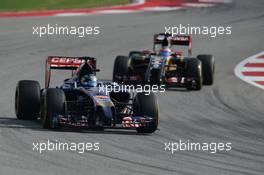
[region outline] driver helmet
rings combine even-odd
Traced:
[[[96,87],[97,85],[97,79],[95,75],[91,74],[86,74],[88,75],[85,75],[80,78],[80,82],[83,87],[91,88],[92,87]]]
[[[165,57],[169,57],[170,56],[172,51],[171,50],[171,49],[167,47],[164,47],[160,49],[159,52],[159,56]]]

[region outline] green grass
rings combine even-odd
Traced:
[[[0,0],[0,11],[4,12],[9,11],[25,11],[40,10],[44,10],[65,9],[69,9],[88,8],[99,7],[113,5],[117,5],[126,4],[130,2],[130,0]]]

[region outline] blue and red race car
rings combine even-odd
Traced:
[[[143,93],[132,94],[128,92],[113,92],[107,93],[101,90],[105,83],[97,81],[95,72],[99,71],[96,67],[96,59],[92,57],[71,57],[49,56],[46,61],[45,87],[41,90],[40,85],[37,81],[29,80],[23,80],[19,81],[16,88],[15,101],[15,111],[18,119],[27,120],[34,120],[40,117],[43,127],[57,129],[63,127],[95,128],[105,129],[103,128],[134,129],[141,133],[151,133],[157,131],[159,117],[158,104],[154,94],[147,95]],[[51,69],[70,70],[72,74],[70,78],[64,80],[60,87],[50,88]]]

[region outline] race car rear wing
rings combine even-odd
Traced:
[[[188,46],[188,54],[191,55],[192,51],[192,37],[189,35],[174,35],[163,33],[159,33],[161,34],[155,34],[154,37],[154,46],[153,46],[155,49],[155,45],[158,44],[164,44],[164,42],[168,41],[168,46],[176,45],[187,46]]]
[[[46,58],[45,73],[45,88],[48,88],[50,83],[51,71],[53,69],[68,70],[72,70],[72,73],[78,69],[84,62],[87,62],[96,72],[96,58],[92,57],[73,57],[55,56],[48,56],[47,60]]]

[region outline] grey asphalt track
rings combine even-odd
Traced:
[[[137,174],[158,175],[263,175],[264,169],[264,111],[263,107],[264,101],[263,91],[241,81],[234,75],[233,70],[237,63],[251,55],[263,50],[264,32],[264,0],[236,0],[234,3],[211,8],[206,8],[166,12],[103,15],[75,17],[62,17],[15,19],[0,19],[0,174],[25,174],[29,175],[74,174],[104,175],[108,174],[123,175]],[[163,31],[164,25],[178,25],[178,23],[196,25],[232,25],[232,35],[215,38],[200,36],[194,36],[194,54],[207,53],[215,55],[217,68],[216,73],[216,81],[214,87],[205,87],[199,92],[171,91],[158,95],[160,107],[160,130],[151,135],[138,135],[134,132],[125,132],[113,131],[102,133],[98,132],[70,131],[63,132],[43,130],[39,122],[19,121],[15,119],[14,108],[14,96],[16,81],[23,79],[32,79],[39,80],[43,86],[44,78],[44,60],[47,55],[63,55],[72,56],[93,55],[97,57],[101,71],[98,76],[102,79],[111,79],[114,57],[119,54],[126,54],[132,49],[151,48],[152,37],[153,33]],[[32,35],[32,26],[49,24],[70,25],[88,25],[101,25],[101,35],[78,39],[74,37],[48,37],[40,38]],[[74,152],[46,152],[42,154],[32,151],[32,142],[37,142],[47,141],[47,139],[65,142],[101,142],[100,151],[81,154]],[[164,142],[176,142],[181,139],[196,142],[232,142],[232,151],[213,154],[206,152],[176,152],[172,155],[164,150]]]

